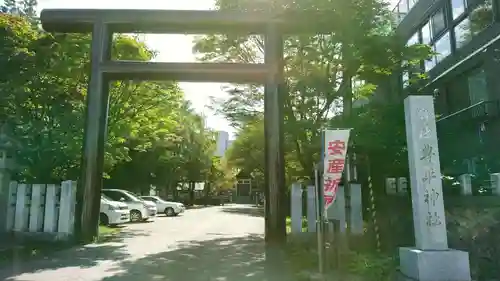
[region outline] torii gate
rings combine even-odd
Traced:
[[[90,82],[88,90],[82,172],[77,193],[77,210],[76,227],[82,241],[91,241],[98,233],[98,222],[104,158],[109,100],[109,80],[170,80],[196,82],[221,82],[256,83],[265,85],[265,145],[266,165],[265,169],[266,219],[266,241],[273,242],[283,241],[285,234],[285,215],[282,211],[282,207],[285,203],[285,173],[284,169],[282,95],[280,88],[283,82],[283,43],[282,38],[284,34],[313,33],[325,33],[329,31],[327,24],[321,24],[318,20],[319,12],[289,12],[278,14],[268,12],[204,11],[144,10],[86,10],[46,9],[41,12],[40,18],[44,29],[49,32],[82,33],[92,33]],[[265,39],[265,64],[209,63],[171,63],[124,61],[112,61],[110,53],[113,33],[203,34],[218,33],[263,34]],[[313,17],[316,24],[304,21]]]

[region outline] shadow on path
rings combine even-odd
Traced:
[[[258,217],[264,217],[264,212],[265,212],[263,207],[252,207],[246,206],[248,207],[240,207],[233,205],[233,206],[222,208],[223,212],[225,212],[233,214],[238,214],[251,216]]]
[[[126,244],[120,243],[125,239],[136,236],[146,236],[147,234],[141,231],[137,230],[124,229],[120,234],[106,239],[105,243],[101,242],[84,246],[78,246],[57,252],[48,252],[47,254],[30,258],[24,257],[15,249],[9,252],[8,262],[5,262],[0,265],[0,280],[8,280],[13,277],[26,273],[33,273],[42,271],[69,267],[90,268],[103,261],[116,261],[121,260],[127,257]]]
[[[113,276],[102,279],[102,281],[125,281],[148,280],[177,281],[181,280],[200,281],[273,281],[290,280],[290,278],[270,279],[266,278],[269,272],[264,272],[264,244],[261,236],[249,236],[237,238],[222,238],[204,241],[193,241],[181,243],[177,249],[152,255],[133,261],[123,261],[118,268],[113,268],[113,271],[121,272]]]

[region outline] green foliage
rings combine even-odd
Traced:
[[[325,270],[329,280],[342,280],[373,281],[392,281],[397,270],[398,260],[396,256],[392,255],[380,254],[368,251],[359,252],[349,251],[343,252],[331,241],[326,243],[325,255],[328,257],[325,264]],[[318,266],[318,255],[315,236],[296,236],[291,235],[286,248],[287,259],[299,280],[311,280],[311,276],[316,273]],[[337,264],[336,257],[340,257]]]
[[[10,124],[21,146],[17,159],[21,167],[18,180],[33,182],[53,183],[68,179],[77,179],[80,174],[80,165],[89,69],[90,36],[78,34],[50,34],[39,30],[25,17],[0,13],[0,66],[2,73],[0,80],[0,118]],[[137,191],[155,185],[159,188],[172,188],[180,181],[201,181],[214,180],[212,155],[215,146],[213,132],[204,128],[202,117],[193,111],[176,82],[153,82],[115,81],[111,83],[107,138],[105,149],[105,169],[106,185]],[[112,56],[116,59],[150,61],[156,54],[142,42],[130,36],[120,35],[114,38]],[[35,1],[24,1],[26,6]]]
[[[243,126],[232,145],[226,153],[229,163],[233,166],[243,170],[249,173],[253,172],[256,181],[263,182],[264,168],[264,128],[263,123],[260,119],[249,123],[248,123]]]
[[[389,131],[381,136],[375,133],[376,126],[372,122],[384,123],[383,116],[374,121],[370,114],[379,114],[382,109],[366,113],[355,120],[346,120],[339,118],[343,111],[343,100],[367,99],[377,89],[377,85],[401,68],[410,68],[415,63],[430,55],[429,47],[419,45],[408,47],[403,46],[391,30],[391,15],[384,2],[377,0],[335,1],[323,0],[273,1],[259,2],[251,1],[217,0],[217,8],[221,10],[268,10],[272,9],[285,15],[294,10],[317,10],[326,11],[329,16],[325,18],[312,18],[302,19],[304,25],[331,25],[331,33],[321,35],[305,35],[287,36],[284,40],[285,84],[283,88],[284,105],[286,164],[288,180],[311,180],[313,167],[320,157],[320,133],[322,129],[337,122],[335,127],[352,127],[359,136],[355,138],[372,148],[385,141],[391,142],[382,144],[387,147],[400,140],[387,137],[393,132],[391,125],[380,125]],[[238,136],[228,157],[238,168],[261,174],[263,166],[264,137],[262,120],[263,102],[263,93],[260,87],[236,85],[228,89],[229,100],[214,100],[214,108],[240,130]],[[262,62],[263,54],[263,37],[255,35],[250,36],[224,35],[217,34],[197,38],[194,50],[199,53],[202,60],[251,63]],[[377,144],[368,142],[375,136]],[[363,83],[355,83],[351,86],[351,80]],[[345,110],[349,111],[348,102]]]
[[[408,167],[405,124],[404,108],[402,103],[389,103],[381,104],[373,103],[354,111],[351,119],[351,123],[355,129],[353,132],[353,141],[357,147],[360,147],[362,152],[377,160],[383,159],[383,161],[377,161],[377,167],[381,170],[392,171],[398,175],[403,175],[407,173]]]
[[[398,260],[396,256],[391,256],[373,253],[362,253],[350,252],[347,254],[343,255],[342,259],[345,266],[344,270],[351,274],[363,277],[363,280],[386,281],[393,280],[393,276],[397,271]]]

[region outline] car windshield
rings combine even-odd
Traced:
[[[165,202],[164,201],[166,200],[164,200],[159,197],[155,196],[151,196],[151,199],[155,201]]]
[[[106,201],[114,201],[114,200],[107,196],[103,194],[102,193],[101,198],[104,199]]]
[[[127,191],[123,192],[131,199],[129,200],[136,201],[145,201],[142,199],[137,195],[131,192]]]
[[[155,202],[161,201],[161,198],[154,196],[143,196],[143,199]]]

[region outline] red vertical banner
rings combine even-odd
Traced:
[[[323,181],[323,197],[325,211],[334,203],[339,185],[341,184],[341,180],[345,165],[350,131],[349,129],[337,130],[325,130],[324,135],[324,153],[323,158],[324,162]]]

